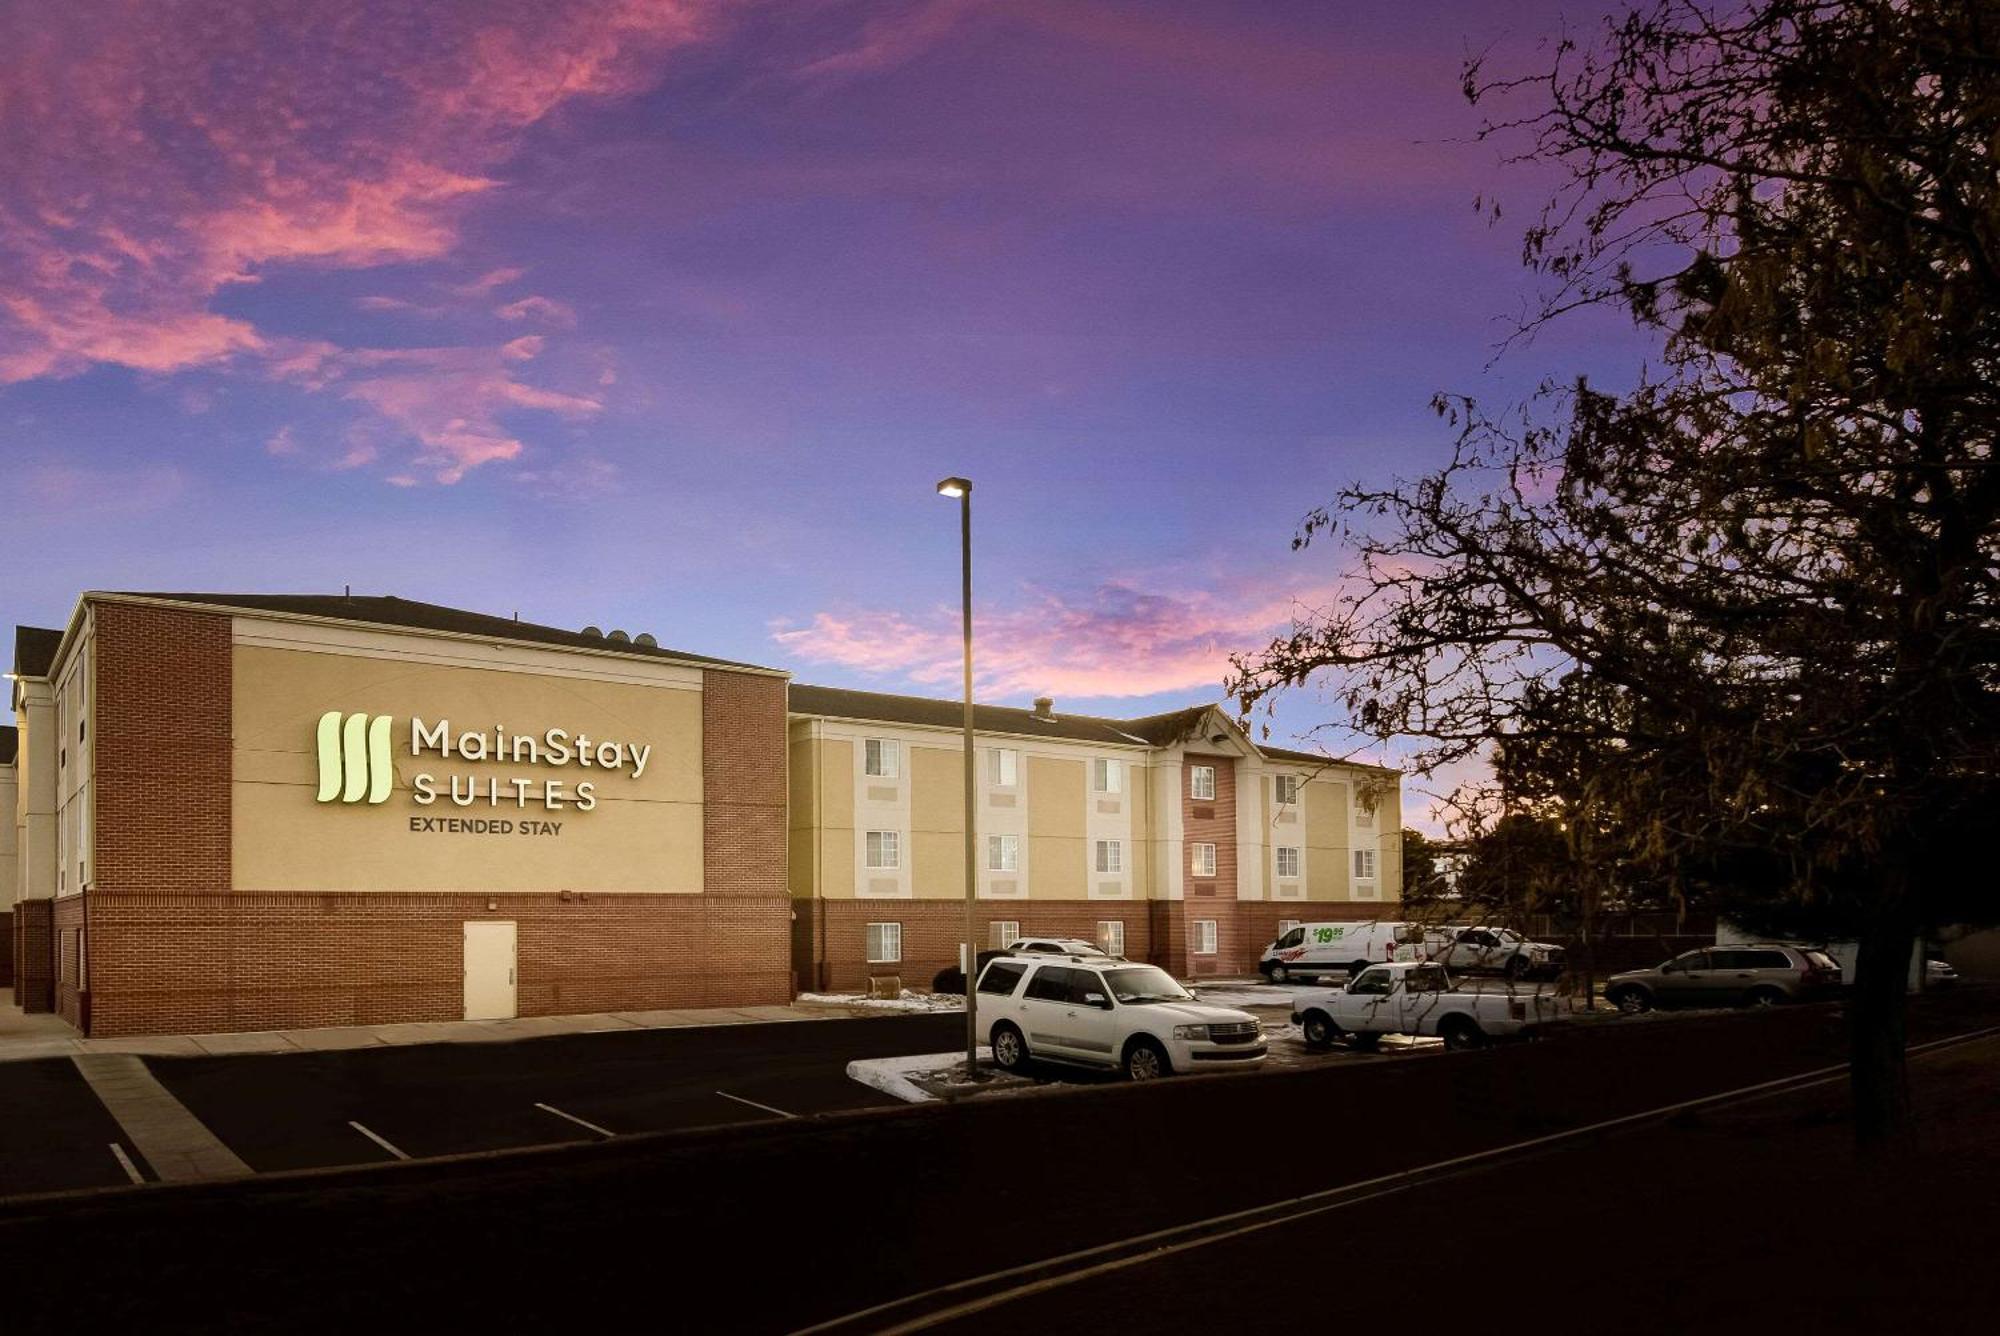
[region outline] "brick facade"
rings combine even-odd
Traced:
[[[818,955],[801,968],[800,988],[806,991],[864,991],[871,976],[900,975],[906,988],[928,989],[938,972],[957,967],[965,928],[965,902],[952,900],[861,899],[798,901],[795,938],[816,945]],[[1149,902],[1133,900],[1008,901],[980,900],[975,910],[980,951],[991,947],[993,921],[1017,921],[1023,935],[1072,937],[1096,942],[1098,922],[1114,920],[1124,923],[1126,958],[1151,961],[1155,946]],[[872,922],[896,922],[902,925],[902,959],[898,963],[866,963],[866,929]]]
[[[606,894],[516,894],[492,897],[474,894],[358,894],[90,895],[91,1034],[208,1032],[456,1019],[463,1017],[463,924],[470,919],[517,923],[519,1013],[524,1016],[641,1009],[781,1003],[789,999],[786,902],[768,897]]]
[[[53,903],[47,899],[27,899],[16,903],[13,916],[15,970],[12,999],[28,1013],[48,1013],[55,1008]]]
[[[96,607],[93,767],[95,847],[90,887],[112,893],[225,892],[231,888],[231,816],[232,618],[227,615],[106,602]]]
[[[1226,908],[1234,905],[1238,894],[1237,803],[1237,767],[1234,757],[1189,753],[1184,760],[1181,783],[1182,820],[1184,829],[1182,858],[1184,921],[1177,930],[1169,925],[1170,956],[1177,953],[1185,965],[1178,972],[1184,977],[1241,973],[1241,967],[1235,964],[1244,953],[1244,943],[1238,940],[1235,915]],[[1211,920],[1217,923],[1217,951],[1212,954],[1195,954],[1194,925],[1197,920]],[[1215,772],[1214,798],[1198,800],[1193,795],[1193,770],[1198,766],[1212,766]],[[1196,877],[1192,849],[1197,842],[1215,845],[1214,876]]]
[[[783,679],[739,673],[710,671],[703,673],[703,830],[704,884],[707,894],[787,897],[787,729],[786,684]]]
[[[0,989],[11,991],[14,975],[14,954],[15,950],[13,916],[11,910],[0,910]]]

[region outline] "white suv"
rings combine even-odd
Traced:
[[[1216,1063],[1260,1063],[1267,1051],[1260,1021],[1247,1012],[1200,1003],[1161,968],[1110,958],[1009,956],[989,961],[977,982],[980,1016],[989,1020],[989,1038],[997,1065],[1014,1071],[1032,1057],[1124,1071],[1131,1080],[1143,1080]]]

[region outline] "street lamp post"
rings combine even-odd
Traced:
[[[937,484],[938,494],[960,500],[962,575],[964,703],[963,707],[964,863],[966,915],[963,969],[966,1023],[966,1071],[968,1081],[979,1079],[976,1058],[978,1031],[976,995],[976,842],[975,819],[976,795],[973,690],[972,580],[971,568],[970,497],[973,483],[962,477],[948,477]]]

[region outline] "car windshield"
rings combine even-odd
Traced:
[[[1105,971],[1102,976],[1113,997],[1121,1004],[1192,1000],[1192,996],[1165,971],[1152,965]]]

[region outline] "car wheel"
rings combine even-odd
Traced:
[[[1483,1047],[1487,1037],[1474,1022],[1464,1018],[1451,1018],[1441,1027],[1440,1034],[1447,1050],[1459,1051]]]
[[[1769,987],[1761,987],[1751,991],[1746,998],[1746,1006],[1758,1009],[1767,1009],[1784,1004],[1788,998],[1780,989]]]
[[[1319,1049],[1329,1047],[1340,1034],[1338,1026],[1325,1013],[1314,1010],[1307,1013],[1303,1019],[1302,1028],[1304,1039],[1308,1047]]]
[[[1024,1040],[1019,1030],[1011,1024],[1004,1023],[994,1027],[991,1036],[991,1047],[995,1063],[1003,1070],[1010,1072],[1018,1071],[1025,1064],[1028,1055]]]
[[[1290,973],[1286,966],[1279,964],[1273,966],[1270,970],[1268,976],[1270,982],[1275,985],[1280,985],[1290,982]]]
[[[1351,1048],[1362,1053],[1374,1052],[1379,1048],[1381,1040],[1381,1034],[1370,1032],[1351,1032],[1348,1037]]]
[[[1124,1058],[1124,1070],[1128,1079],[1135,1082],[1154,1079],[1171,1074],[1172,1068],[1166,1053],[1157,1042],[1150,1039],[1142,1038],[1129,1045]]]
[[[1628,1014],[1639,1014],[1650,1011],[1653,1007],[1653,999],[1646,990],[1639,988],[1627,988],[1614,991],[1607,999],[1621,1011]]]

